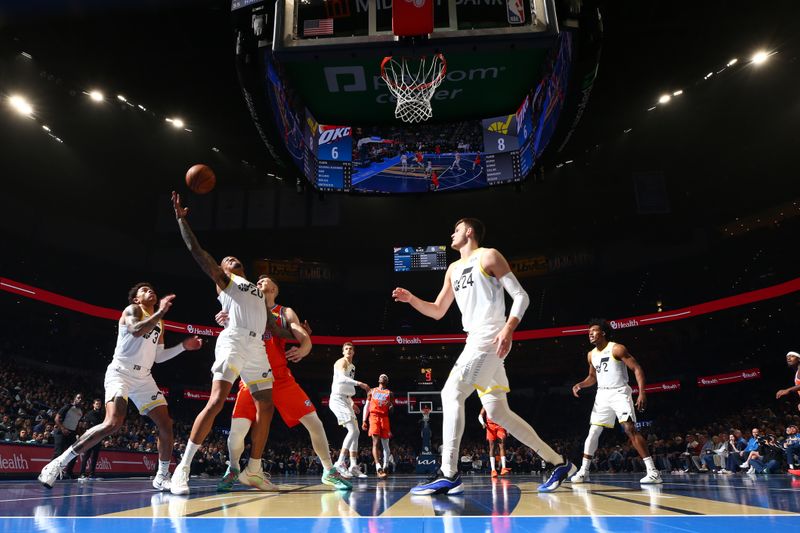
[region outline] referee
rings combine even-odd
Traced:
[[[79,393],[75,395],[72,403],[66,405],[59,410],[55,418],[55,427],[53,434],[55,446],[53,458],[59,457],[64,451],[76,441],[77,437],[76,431],[83,414],[81,406],[83,396]],[[70,478],[74,477],[72,470],[77,458],[77,456],[66,465],[65,472],[66,477]]]
[[[97,444],[82,454],[82,458],[80,470],[80,476],[79,481],[95,478],[97,463],[102,443],[100,440]],[[103,408],[102,399],[96,398],[93,401],[93,408],[84,416],[84,420],[87,430],[103,422],[105,415]],[[92,465],[87,479],[85,475],[87,466],[91,460]]]

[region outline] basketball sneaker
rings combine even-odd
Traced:
[[[335,463],[334,466],[337,470],[339,472],[340,476],[346,479],[352,478],[352,476],[349,471],[347,467],[344,463]]]
[[[388,475],[385,471],[384,469],[379,467],[378,469],[377,467],[377,477],[380,479],[384,479],[388,477]]]
[[[574,474],[578,469],[570,461],[566,460],[565,463],[556,466],[547,481],[538,487],[538,492],[552,492],[556,490],[566,478]]]
[[[189,488],[188,483],[190,472],[190,465],[179,465],[173,473],[170,483],[170,493],[177,495],[182,495],[189,494]]]
[[[578,470],[572,477],[570,477],[569,481],[574,484],[580,484],[585,482],[585,479],[587,474],[586,472],[582,470]]]
[[[37,479],[40,481],[45,488],[51,489],[57,480],[63,477],[63,467],[57,459],[48,463],[42,470]]]
[[[452,477],[445,476],[440,469],[435,474],[431,475],[427,480],[419,484],[411,489],[411,495],[454,494],[459,494],[463,492],[463,486],[460,473],[456,472]]]
[[[511,473],[511,469],[507,467],[503,467],[498,475],[503,476],[510,474]]]
[[[491,472],[491,477],[494,478],[498,477],[498,473],[496,469],[492,469]]]
[[[358,466],[354,464],[350,466],[349,472],[353,477],[360,478],[365,478],[367,477]]]
[[[659,470],[653,470],[647,472],[646,476],[640,479],[640,484],[659,484],[663,483],[663,479],[660,474]]]
[[[240,474],[240,470],[229,465],[226,470],[225,474],[220,480],[217,485],[217,491],[224,492],[231,491],[237,480]]]
[[[170,491],[171,477],[169,473],[165,474],[157,473],[153,480],[152,484],[154,489],[161,491]]]
[[[278,491],[278,487],[271,482],[269,474],[262,471],[252,472],[246,468],[239,474],[238,478],[241,483],[255,488],[261,491]]]
[[[341,476],[340,472],[338,471],[336,467],[333,467],[324,473],[321,479],[322,483],[333,487],[337,490],[352,490],[352,484]]]

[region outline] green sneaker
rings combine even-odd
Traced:
[[[226,491],[231,491],[240,473],[239,469],[232,468],[231,466],[228,466],[226,472],[222,478],[217,485],[217,491],[228,492]]]
[[[336,468],[333,467],[324,473],[321,479],[322,483],[333,487],[337,490],[352,490],[352,484],[341,476]]]

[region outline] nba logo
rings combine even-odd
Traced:
[[[524,8],[524,0],[506,0],[507,8],[507,19],[510,24],[524,24],[526,19]]]

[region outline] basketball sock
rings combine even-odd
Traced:
[[[506,457],[505,455],[501,455],[501,466],[502,468],[506,468]]]
[[[61,465],[65,465],[74,458],[79,455],[71,445],[56,459]]]
[[[196,453],[199,449],[200,445],[188,440],[184,454],[179,465],[180,466],[190,466],[193,458]]]
[[[448,477],[452,477],[457,471],[459,445],[465,428],[465,412],[464,403],[466,399],[474,390],[472,386],[461,382],[455,373],[450,376],[441,392],[443,420],[442,439],[442,457],[441,472]]]
[[[390,454],[389,439],[381,439],[382,446],[383,450],[383,459],[382,468],[387,469],[389,461]]]
[[[591,459],[584,457],[583,457],[581,466],[580,470],[588,473],[590,468],[591,463]]]
[[[358,463],[357,456],[357,454],[355,454],[351,453],[350,458],[350,468],[352,468],[357,467]]]
[[[232,418],[231,423],[230,432],[227,441],[229,456],[229,463],[231,468],[238,470],[240,469],[240,459],[245,447],[245,438],[251,426],[251,421],[246,418]]]
[[[523,419],[509,408],[505,395],[499,397],[492,395],[482,397],[483,404],[486,409],[488,416],[498,424],[506,428],[507,432],[534,451],[547,462],[555,465],[563,463],[567,460],[556,452],[540,438],[534,429]]]
[[[329,470],[332,466],[327,438],[323,425],[316,412],[312,412],[302,417],[300,421],[307,430],[310,436],[313,449],[319,458],[323,468],[325,471]]]
[[[654,462],[651,456],[650,456],[643,458],[646,468],[648,472],[651,472],[656,470],[654,463]]]
[[[336,461],[336,465],[344,465],[346,461],[346,459],[349,455],[349,451],[347,448],[343,447],[340,453],[338,460]]]
[[[256,459],[250,458],[246,467],[247,470],[251,472],[258,472],[262,471],[262,464],[260,458]]]
[[[163,461],[159,460],[158,471],[157,473],[163,476],[167,476],[169,473],[169,468],[170,462],[169,460],[165,461]]]
[[[490,461],[491,470],[496,470],[496,458],[493,456],[489,457]]]

